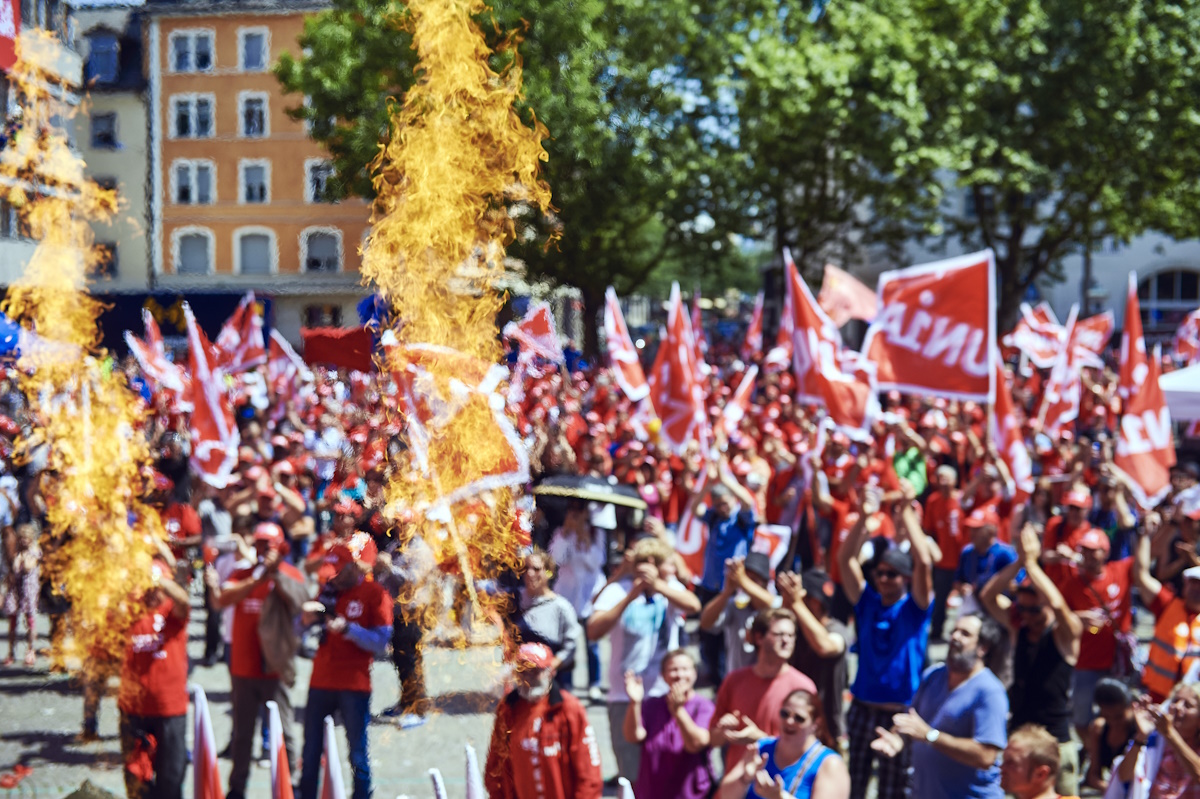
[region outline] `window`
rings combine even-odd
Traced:
[[[240,164],[240,202],[254,204],[270,202],[270,162],[263,160],[243,160]]]
[[[112,112],[94,114],[90,120],[90,130],[91,146],[96,149],[116,149],[119,145],[117,137],[117,114]]]
[[[242,274],[267,275],[273,272],[275,250],[273,237],[267,232],[243,233],[238,239],[238,250],[236,254],[238,271]]]
[[[341,325],[341,307],[337,305],[313,305],[305,307],[304,312],[305,327],[311,328],[322,327],[337,327]]]
[[[172,119],[172,128],[175,138],[209,138],[213,136],[213,110],[215,101],[212,95],[198,96],[187,95],[171,97]]]
[[[1162,333],[1174,331],[1187,315],[1200,304],[1200,271],[1192,269],[1170,269],[1140,280],[1138,287],[1138,294],[1144,330]]]
[[[20,25],[21,29],[36,28],[51,31],[59,31],[64,20],[62,0],[20,0]]]
[[[85,78],[87,82],[99,84],[111,84],[117,81],[119,74],[119,45],[117,35],[109,31],[97,31],[88,36],[89,49],[87,62],[85,66]]]
[[[175,232],[173,237],[175,273],[180,274],[209,274],[211,267],[213,237],[211,231],[201,228],[185,228]]]
[[[269,58],[268,54],[269,42],[267,29],[263,28],[239,29],[239,57],[241,70],[247,72],[254,72],[266,70]]]
[[[172,72],[183,73],[206,72],[213,69],[213,35],[211,31],[176,31],[170,35],[170,67]]]
[[[262,93],[241,93],[240,98],[240,109],[239,120],[241,137],[256,138],[269,136],[267,118],[267,96]]]
[[[340,232],[322,230],[306,232],[302,239],[302,249],[303,269],[307,272],[321,272],[330,273],[339,271],[341,264],[341,239]]]
[[[91,275],[96,278],[111,279],[116,277],[118,263],[117,259],[118,245],[113,242],[100,242],[95,244],[94,250],[95,254],[95,260],[91,268]]]
[[[334,177],[334,169],[330,162],[322,160],[307,160],[306,165],[306,181],[305,194],[306,202],[312,203],[333,202],[330,183]]]
[[[173,164],[171,179],[173,196],[177,205],[207,205],[215,202],[214,179],[215,166],[209,161],[176,160]]]

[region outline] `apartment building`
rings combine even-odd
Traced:
[[[297,53],[305,16],[328,5],[314,0],[148,0],[143,9],[149,115],[149,203],[152,285],[155,290],[189,292],[254,290],[272,298],[275,325],[287,338],[298,339],[299,327],[358,322],[354,305],[368,292],[359,284],[360,249],[367,230],[368,207],[361,199],[331,203],[325,199],[325,185],[332,172],[322,148],[310,138],[303,122],[293,121],[285,112],[298,98],[285,97],[271,69],[282,51]]]

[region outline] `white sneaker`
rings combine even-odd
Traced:
[[[406,713],[399,718],[398,725],[401,729],[411,729],[423,726],[427,721],[427,717],[410,713]]]
[[[588,700],[595,703],[599,703],[603,701],[603,692],[599,686],[591,686],[588,690]]]

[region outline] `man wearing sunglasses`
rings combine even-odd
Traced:
[[[880,493],[873,489],[864,490],[859,518],[837,555],[845,595],[854,605],[859,657],[857,673],[851,691],[853,698],[846,721],[852,799],[864,799],[877,753],[871,746],[877,727],[890,727],[893,715],[907,710],[919,685],[927,648],[933,600],[932,561],[928,541],[912,505],[914,492],[910,484],[902,480],[903,501],[899,505],[897,525],[906,531],[911,545],[907,552],[893,545],[882,552],[873,571],[873,586],[867,583],[859,556],[868,535],[876,535]],[[892,757],[879,757],[879,799],[907,799],[912,759],[911,748],[906,748]]]
[[[1026,724],[1041,725],[1059,740],[1060,766],[1055,787],[1063,795],[1077,794],[1079,765],[1077,747],[1071,742],[1071,729],[1074,712],[1071,691],[1083,630],[1082,622],[1070,608],[1059,589],[1038,563],[1041,550],[1039,531],[1033,524],[1026,524],[1020,534],[1019,547],[1020,558],[993,576],[980,594],[980,601],[992,617],[1008,630],[1013,647],[1013,683],[1009,690],[1011,730]],[[1028,577],[1016,588],[1015,599],[1010,600],[1004,593],[1023,567]]]

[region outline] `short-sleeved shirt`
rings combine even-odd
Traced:
[[[984,553],[979,553],[974,544],[967,545],[963,550],[955,577],[956,581],[971,584],[976,592],[980,591],[991,577],[1017,560],[1016,550],[1011,546],[996,540]]]
[[[718,690],[713,719],[718,720],[726,714],[738,710],[768,736],[778,736],[781,727],[779,713],[787,696],[795,690],[805,690],[816,695],[816,686],[810,678],[786,663],[774,679],[765,679],[755,674],[753,666],[728,673]],[[746,747],[731,744],[726,748],[725,759],[726,771],[742,759]]]
[[[641,763],[634,789],[635,795],[648,797],[673,796],[682,799],[702,799],[708,795],[714,779],[708,762],[709,750],[689,754],[685,749],[682,730],[670,710],[665,696],[646,699],[642,708],[642,719],[647,736],[642,745]],[[708,729],[713,718],[714,706],[712,700],[694,694],[684,705],[685,712],[702,729]]]
[[[174,601],[164,598],[159,605],[149,610],[136,621],[129,630],[122,672],[122,686],[118,701],[121,712],[131,716],[162,718],[185,715],[188,707],[187,676],[188,660],[186,651],[188,618],[173,615]]]
[[[932,606],[922,609],[910,593],[891,606],[884,606],[880,594],[869,585],[864,587],[862,595],[855,607],[855,626],[857,633],[858,668],[851,691],[855,698],[861,701],[879,704],[909,704],[918,687],[927,649]]]
[[[258,626],[265,598],[274,590],[275,584],[273,579],[257,586],[233,608],[230,655],[230,672],[232,676],[247,678],[276,678],[277,674],[264,672],[263,660],[258,632]],[[229,582],[234,583],[251,578],[258,564],[239,569],[230,575]],[[279,572],[303,584],[304,578],[294,566],[286,563],[279,563]]]
[[[1003,749],[1007,741],[1006,726],[1008,711],[1008,699],[1004,686],[992,672],[984,668],[951,691],[948,683],[949,671],[945,664],[937,664],[926,671],[913,702],[913,708],[933,728],[944,734],[966,739]],[[1000,771],[997,765],[984,769],[976,769],[960,763],[938,751],[933,745],[923,741],[913,741],[913,796],[923,799],[1002,799],[1004,793],[1000,787]]]
[[[941,552],[941,558],[935,565],[938,569],[957,570],[963,549],[968,542],[963,525],[963,515],[957,496],[952,493],[948,496],[944,495],[939,491],[934,491],[927,497],[923,518],[923,526],[925,531],[937,544]]]
[[[355,644],[344,632],[327,632],[325,639],[314,656],[310,687],[327,690],[367,692],[371,691],[370,668],[375,655]],[[365,628],[390,627],[393,623],[393,601],[389,593],[378,583],[364,581],[338,595],[336,606],[336,614],[352,624]]]
[[[169,504],[161,514],[163,524],[169,540],[174,549],[179,549],[174,543],[180,540],[201,535],[202,529],[200,518],[195,509],[189,505],[177,502]]]
[[[657,593],[651,597],[640,596],[629,604],[609,635],[611,649],[609,667],[610,693],[609,702],[629,701],[624,691],[624,675],[627,670],[641,675],[648,696],[661,696],[668,690],[660,672],[662,659],[666,653],[678,647],[678,626],[675,622],[678,613],[663,595]],[[632,588],[632,580],[627,578],[608,584],[594,602],[594,612],[611,610],[621,602]],[[672,578],[671,585],[682,589],[682,584]]]
[[[754,538],[757,523],[753,509],[742,508],[728,518],[722,520],[711,508],[705,515],[703,520],[708,530],[708,537],[705,550],[704,569],[701,586],[711,591],[719,591],[723,588],[725,562],[728,558],[745,557]]]
[[[1047,566],[1046,572],[1060,588],[1068,607],[1075,612],[1102,609],[1100,624],[1084,624],[1076,668],[1087,670],[1107,670],[1111,668],[1116,654],[1116,632],[1129,632],[1131,621],[1131,571],[1133,557],[1107,563],[1096,579],[1088,581],[1077,567],[1052,564]]]

